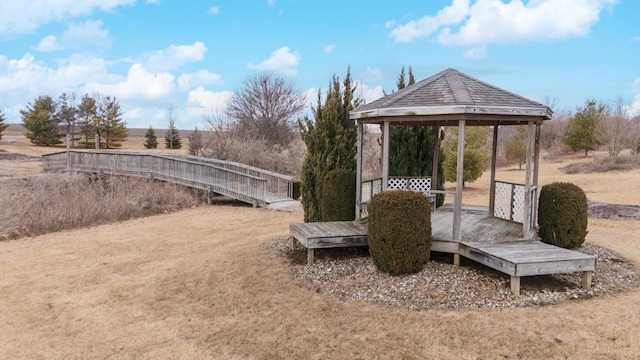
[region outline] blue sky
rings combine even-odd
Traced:
[[[309,94],[309,102],[314,104],[318,88],[326,88],[334,74],[343,78],[349,66],[364,99],[371,101],[394,89],[401,66],[411,66],[418,81],[450,67],[534,100],[556,99],[557,110],[573,110],[588,99],[614,102],[619,97],[628,104],[631,115],[640,115],[640,0],[456,0],[390,1],[230,0],[208,1],[148,0],[0,0],[0,109],[4,109],[9,123],[20,123],[19,110],[42,94],[55,97],[64,92],[110,95],[118,97],[129,127],[167,128],[167,106],[174,105],[180,129],[203,128],[203,111],[222,111],[227,101],[246,78],[262,71],[273,71],[292,81],[301,93]]]

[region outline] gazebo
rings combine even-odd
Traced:
[[[290,230],[293,237],[309,250],[309,263],[313,264],[313,248],[366,245],[366,217],[368,203],[373,195],[381,191],[396,189],[420,191],[429,196],[440,193],[453,197],[453,204],[448,204],[431,213],[433,240],[431,250],[452,253],[454,257],[454,264],[458,265],[461,255],[510,275],[512,293],[519,294],[521,276],[526,276],[583,271],[583,286],[590,287],[591,277],[595,267],[595,257],[545,244],[537,240],[535,225],[540,148],[539,139],[541,124],[552,117],[552,111],[546,106],[484,82],[453,69],[447,69],[430,77],[350,112],[350,118],[356,121],[358,131],[357,144],[356,197],[355,222],[340,223],[292,224]],[[433,166],[433,173],[430,178],[397,178],[389,176],[389,137],[391,125],[430,126],[437,135],[442,127],[455,126],[458,130],[456,190],[451,192],[432,189],[430,184],[436,184],[439,176],[437,166]],[[463,206],[464,133],[467,126],[483,126],[493,129],[491,167],[489,207]],[[527,152],[524,185],[496,181],[497,142],[500,126],[526,125],[527,129]],[[380,179],[362,179],[364,127],[373,124],[380,125],[382,130],[382,173]],[[435,136],[433,164],[438,164],[440,143],[439,136]]]
[[[350,118],[357,121],[358,129],[357,176],[362,175],[362,163],[363,127],[367,124],[378,124],[382,126],[382,175],[380,192],[389,189],[389,137],[391,125],[406,125],[431,126],[437,134],[442,126],[458,126],[458,136],[456,191],[448,194],[454,196],[452,231],[452,240],[462,242],[462,203],[465,127],[470,126],[493,127],[493,134],[491,166],[491,185],[488,215],[500,217],[522,223],[522,239],[532,239],[535,235],[535,205],[540,147],[539,142],[540,125],[551,118],[552,112],[548,107],[476,79],[453,69],[447,69],[439,73],[383,98],[358,108],[350,113]],[[496,208],[496,159],[499,128],[508,125],[526,125],[528,133],[525,183],[513,190],[520,196],[512,197],[508,209]],[[362,178],[356,180],[356,220],[360,220],[367,203],[362,196]],[[443,193],[430,188],[430,184],[436,184],[439,176],[437,166],[433,166],[434,171],[430,179],[428,193]],[[436,136],[433,163],[438,164],[440,137]]]

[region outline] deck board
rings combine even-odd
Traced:
[[[590,274],[595,270],[596,260],[592,256],[546,244],[536,240],[524,240],[522,225],[516,222],[488,216],[487,208],[476,206],[464,206],[461,221],[462,241],[458,242],[453,239],[452,232],[453,214],[452,207],[446,205],[431,214],[432,230],[432,250],[459,254],[472,260],[512,276],[512,290],[516,293],[515,284],[519,284],[519,277],[526,276],[579,272]],[[309,264],[313,262],[313,249],[358,246],[367,246],[367,224],[356,222],[328,222],[324,223],[303,223],[290,225],[290,235],[309,250]]]

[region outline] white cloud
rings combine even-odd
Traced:
[[[84,49],[91,45],[97,45],[101,47],[108,47],[110,42],[108,31],[102,29],[103,22],[98,20],[96,21],[87,21],[81,24],[71,23],[61,37],[59,42],[55,35],[50,35],[43,38],[37,46],[32,49],[43,52],[49,52],[64,49]]]
[[[416,21],[410,21],[409,23],[395,27],[390,34],[397,42],[411,42],[420,37],[425,37],[430,35],[438,30],[442,26],[457,24],[463,21],[467,16],[469,12],[469,0],[453,0],[452,5],[446,7],[439,11],[436,16],[426,16]]]
[[[332,44],[330,45],[328,45],[324,47],[323,51],[326,53],[330,53],[335,49],[336,45]]]
[[[162,0],[146,0],[146,3],[149,4],[156,4],[156,5],[161,3]]]
[[[204,58],[207,48],[202,42],[197,41],[192,45],[172,45],[165,49],[155,51],[145,54],[135,61],[142,64],[147,69],[151,71],[159,71],[174,70],[183,65],[188,63],[200,61]]]
[[[464,56],[473,59],[479,59],[483,58],[487,56],[487,51],[485,46],[478,46],[467,50],[464,54]]]
[[[201,70],[195,73],[186,73],[179,76],[178,81],[178,85],[181,90],[185,90],[193,88],[198,86],[205,85],[220,83],[221,81],[221,76],[217,74],[209,72],[208,70]]]
[[[247,66],[248,69],[264,71],[275,71],[275,72],[287,75],[297,75],[297,67],[299,63],[299,56],[297,52],[291,53],[289,48],[285,46],[278,49],[273,52],[270,57],[259,64],[255,65],[250,61]]]
[[[392,20],[390,20],[385,23],[385,28],[390,28],[392,27],[396,24],[396,20],[394,19]]]
[[[382,72],[379,68],[375,68],[367,67],[366,71],[362,74],[359,76],[368,81],[380,81],[384,79]]]
[[[363,105],[364,104],[370,103],[374,101],[383,97],[384,95],[384,91],[382,85],[378,85],[371,87],[364,83],[360,80],[355,80],[354,82],[356,89],[355,95],[364,101]]]
[[[267,1],[270,7],[271,5],[272,7],[275,6],[276,2],[276,0],[269,0]]]
[[[127,5],[133,5],[137,0],[85,0],[81,1],[73,0],[58,0],[36,1],[38,2],[19,0],[2,0],[0,15],[0,36],[13,36],[33,32],[43,25],[55,21],[59,21],[70,18],[90,15],[95,10],[108,11],[120,6]]]
[[[636,36],[632,38],[632,41],[640,42],[640,36]]]
[[[33,47],[34,50],[42,52],[50,52],[58,50],[62,48],[54,35],[49,35],[42,39],[36,47]]]
[[[470,46],[480,46],[499,43],[514,43],[524,41],[542,41],[561,40],[576,36],[585,36],[599,19],[599,15],[605,8],[615,5],[619,0],[531,0],[525,4],[520,0],[513,0],[506,3],[499,0],[478,0],[470,4],[470,0],[454,0],[452,5],[445,7],[435,16],[426,16],[421,19],[394,28],[390,34],[397,42],[410,42],[421,37],[427,37],[436,34],[438,42],[445,45]]]
[[[215,15],[217,15],[219,12],[220,8],[217,6],[213,6],[209,9],[209,13]]]
[[[67,48],[84,48],[89,45],[97,44],[103,47],[108,46],[110,41],[107,30],[102,29],[103,22],[99,20],[95,21],[87,21],[81,24],[77,24],[73,23],[69,25],[68,29],[64,32],[61,38],[61,45]]]
[[[189,92],[186,107],[187,115],[192,118],[201,118],[204,113],[212,111],[217,114],[222,112],[226,107],[234,94],[230,91],[226,91],[216,92],[205,90],[203,86],[200,86]]]
[[[165,72],[153,73],[144,68],[141,64],[136,63],[131,66],[126,78],[122,81],[115,83],[93,83],[87,84],[86,88],[89,93],[94,92],[111,95],[123,100],[156,100],[165,98],[173,92],[175,78],[172,74]]]

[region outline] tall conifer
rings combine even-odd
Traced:
[[[360,105],[361,100],[354,98],[355,87],[352,83],[349,69],[341,86],[339,79],[334,75],[326,94],[326,98],[323,104],[320,90],[318,94],[317,105],[313,110],[313,120],[307,116],[298,122],[303,139],[307,147],[307,155],[303,165],[301,179],[301,192],[305,214],[304,216],[305,222],[315,222],[323,220],[320,205],[322,182],[327,172],[334,169],[356,170],[356,151],[357,129],[354,121],[349,118],[349,111]]]

